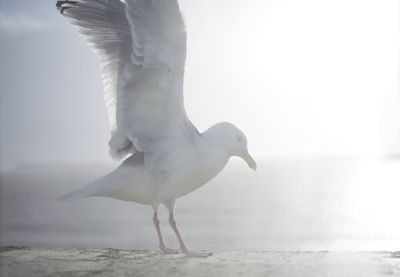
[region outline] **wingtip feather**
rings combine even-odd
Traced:
[[[65,10],[72,8],[77,2],[77,1],[64,0],[62,1],[57,1],[56,4],[57,9],[59,10],[62,15],[63,15]]]

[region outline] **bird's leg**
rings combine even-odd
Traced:
[[[180,248],[180,250],[188,256],[193,257],[207,257],[211,255],[213,253],[198,252],[194,252],[189,250],[186,245],[181,236],[176,224],[173,213],[174,212],[170,211],[169,216],[169,222],[177,237],[179,242]]]
[[[162,235],[160,227],[160,222],[158,218],[158,214],[157,211],[155,211],[153,216],[153,220],[157,233],[159,241],[159,247],[162,252],[170,254],[175,254],[180,252],[177,250],[171,249],[165,246]]]
[[[180,248],[183,252],[187,251],[188,249],[180,234],[179,230],[177,228],[176,222],[174,218],[174,216],[172,212],[170,212],[169,215],[169,222],[177,237],[179,242]]]

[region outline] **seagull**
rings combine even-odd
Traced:
[[[207,256],[212,253],[197,252],[189,250],[178,229],[174,216],[174,206],[177,199],[201,187],[217,175],[225,166],[230,158],[235,156],[243,158],[251,169],[256,170],[256,163],[248,152],[246,135],[232,124],[227,122],[217,123],[202,133],[195,127],[186,114],[183,97],[184,72],[186,56],[186,31],[184,21],[177,0],[77,0],[57,1],[56,6],[61,14],[70,22],[85,39],[98,56],[101,68],[105,99],[111,130],[111,137],[109,141],[109,151],[112,158],[119,160],[125,159],[117,169],[82,188],[61,196],[61,200],[73,200],[85,197],[105,197],[148,205],[154,209],[153,219],[159,242],[159,249],[165,253],[183,253],[189,256]],[[179,250],[167,248],[163,240],[158,215],[159,205],[164,205],[169,212],[169,222],[179,242]]]

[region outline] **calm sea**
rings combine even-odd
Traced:
[[[341,250],[345,251],[372,250],[400,250],[400,162],[396,160],[322,160],[267,161],[259,163],[258,171],[254,173],[240,160],[232,160],[224,171],[215,179],[200,189],[178,200],[176,208],[176,217],[183,236],[189,246],[194,249],[227,250]],[[24,245],[34,247],[80,247],[142,249],[157,249],[157,239],[152,220],[152,210],[149,206],[103,198],[88,198],[69,203],[60,202],[54,199],[62,194],[78,188],[112,170],[109,166],[94,166],[62,165],[38,166],[28,165],[1,173],[1,195],[0,232],[2,245]],[[177,242],[167,223],[167,213],[162,209],[161,214],[162,228],[168,246],[177,248]]]

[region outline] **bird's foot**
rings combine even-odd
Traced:
[[[186,249],[181,249],[182,252],[188,257],[198,257],[205,258],[210,256],[214,253],[210,252],[199,252],[193,251]]]
[[[160,249],[162,253],[167,254],[177,254],[181,252],[179,250],[171,249],[165,246],[160,246]]]

